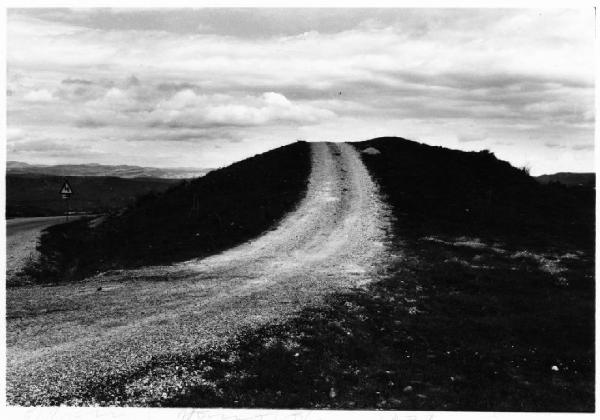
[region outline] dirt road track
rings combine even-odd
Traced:
[[[209,346],[219,345],[242,328],[282,321],[307,305],[317,304],[329,293],[359,286],[376,278],[385,271],[387,254],[386,242],[390,216],[356,150],[345,143],[312,143],[312,171],[306,198],[275,229],[252,241],[213,257],[169,266],[113,272],[72,285],[47,288],[31,287],[9,290],[7,296],[7,389],[9,403],[47,404],[53,401],[75,402],[97,378],[141,372],[153,357],[169,354],[189,354]]]

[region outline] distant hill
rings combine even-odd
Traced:
[[[545,184],[553,182],[556,182],[571,186],[573,185],[584,186],[595,186],[595,173],[582,173],[562,172],[552,174],[548,174],[535,177],[538,181]]]
[[[209,168],[163,168],[145,167],[126,165],[104,165],[92,163],[91,164],[57,165],[34,165],[22,162],[14,161],[7,161],[7,174],[38,174],[64,176],[96,176],[128,178],[155,178],[178,179],[194,178],[204,175],[212,169]]]
[[[123,208],[134,202],[137,197],[152,192],[161,192],[182,180],[175,179],[149,178],[136,178],[130,179],[115,177],[89,176],[69,176],[68,179],[74,193],[70,199],[70,210],[74,212],[95,213],[102,213]],[[35,174],[7,174],[6,179],[6,218],[63,215],[65,210],[65,203],[59,194],[64,178],[60,176]]]

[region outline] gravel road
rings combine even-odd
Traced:
[[[191,354],[205,348],[220,345],[242,328],[283,321],[308,305],[317,305],[329,293],[361,286],[383,274],[389,257],[387,245],[390,213],[379,197],[378,190],[353,146],[343,143],[312,143],[312,170],[306,195],[295,211],[286,216],[277,227],[254,240],[212,257],[168,266],[110,272],[76,284],[52,287],[27,287],[7,290],[7,400],[11,404],[90,403],[85,396],[90,384],[107,377],[126,376],[143,385],[146,395],[139,394],[103,403],[124,404],[141,404],[154,398],[151,384],[160,380],[141,373],[154,357],[172,354]]]

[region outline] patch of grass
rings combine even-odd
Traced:
[[[53,403],[162,406],[375,409],[414,410],[553,411],[594,412],[594,307],[595,303],[593,190],[556,185],[544,186],[489,153],[463,153],[400,140],[366,142],[382,152],[364,157],[370,170],[379,183],[396,216],[397,252],[403,256],[386,278],[362,290],[331,296],[323,307],[306,309],[292,321],[242,333],[225,348],[159,357],[132,374],[90,380],[86,395],[64,396]]]
[[[102,176],[69,176],[69,182],[75,192],[71,198],[69,205],[71,211],[81,213],[105,213],[121,209],[134,202],[137,197],[153,191],[159,193],[182,181],[173,179],[147,178],[136,178],[130,179]],[[6,214],[7,218],[16,217],[49,216],[63,215],[65,211],[65,203],[58,193],[64,181],[64,177],[50,175],[28,174],[6,174]]]
[[[363,154],[363,159],[369,170],[380,186],[395,214],[426,235],[432,232],[444,232],[453,236],[475,236],[533,247],[565,247],[593,249],[595,234],[595,189],[591,186],[568,186],[556,183],[542,185],[524,171],[513,167],[507,162],[499,160],[490,151],[474,152],[465,152],[430,146],[399,138],[383,137],[355,144],[361,150],[371,147],[378,149],[380,154]]]
[[[120,214],[112,215],[96,227],[91,227],[86,220],[51,227],[42,234],[38,249],[41,255],[39,262],[29,268],[28,275],[40,282],[49,283],[77,280],[103,270],[169,263],[208,256],[249,240],[275,225],[285,214],[293,209],[305,194],[311,164],[310,147],[307,142],[299,142],[243,160],[227,167],[209,172],[206,176],[189,181],[183,181],[161,193],[151,192],[141,197]]]
[[[539,269],[534,261],[524,262],[510,257],[516,250],[500,253],[423,240],[405,231],[406,248],[410,250],[389,277],[362,290],[331,296],[324,307],[306,309],[296,318],[284,324],[246,331],[231,341],[227,347],[188,355],[179,354],[156,359],[138,371],[125,377],[110,377],[89,385],[87,395],[76,397],[81,401],[93,401],[108,405],[137,405],[187,407],[226,407],[517,411],[594,411],[594,304],[593,265],[587,255],[572,261],[562,274],[569,280],[566,286],[550,274]]]

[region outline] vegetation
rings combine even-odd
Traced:
[[[379,183],[396,216],[397,253],[403,256],[389,277],[355,293],[333,296],[325,308],[307,309],[294,321],[241,335],[228,349],[159,363],[167,373],[174,364],[199,373],[202,380],[182,394],[155,401],[155,405],[306,408],[369,408],[415,410],[594,411],[594,189],[556,184],[542,186],[524,172],[496,159],[491,153],[468,153],[427,146],[401,139],[384,138],[358,144],[359,149],[374,147],[382,153],[363,156],[369,169]]]
[[[97,214],[117,211],[133,203],[138,196],[146,194],[152,191],[160,193],[181,180],[153,178],[139,178],[127,179],[114,177],[86,176],[69,176],[69,182],[75,192],[70,199],[69,207],[72,212],[81,213],[93,213]],[[66,208],[65,203],[61,198],[59,191],[64,181],[64,177],[49,175],[23,174],[6,174],[6,218],[19,217],[50,216],[63,215]]]
[[[544,269],[539,255],[475,241],[415,237],[413,229],[402,229],[404,245],[395,251],[403,254],[389,278],[353,292],[331,296],[323,307],[305,309],[297,318],[285,323],[247,331],[239,335],[225,347],[191,354],[175,354],[157,358],[135,371],[99,379],[91,378],[86,394],[63,398],[69,401],[94,401],[109,405],[130,405],[188,407],[325,408],[348,409],[533,411],[594,411],[594,300],[593,265],[587,255],[554,256],[556,270]]]
[[[397,258],[389,275],[363,289],[331,296],[324,306],[304,310],[296,319],[240,334],[224,348],[158,358],[135,372],[90,382],[87,395],[77,397],[109,404],[140,405],[139,394],[152,395],[142,404],[159,406],[381,409],[426,410],[561,411],[594,412],[594,319],[595,303],[594,264],[594,188],[581,186],[544,185],[488,152],[468,153],[424,145],[397,138],[383,138],[357,144],[360,150],[371,146],[381,152],[363,157],[394,211]],[[291,208],[300,196],[308,170],[308,149],[303,142],[243,162],[157,196],[148,196],[103,227],[97,239],[75,246],[85,250],[89,243],[98,243],[102,253],[114,245],[113,261],[128,263],[186,256],[192,250],[210,253],[258,233],[276,219],[259,217],[263,208],[279,216]],[[202,196],[205,225],[181,213],[195,191]],[[44,255],[50,255],[50,238],[74,236],[57,228],[43,240]],[[160,389],[160,383],[180,383],[177,389]],[[140,249],[121,260],[119,254],[130,249]],[[288,192],[283,201],[273,195],[282,191]],[[195,242],[195,232],[210,240]],[[114,234],[115,242],[104,242]]]
[[[151,192],[139,198],[123,212],[111,216],[97,226],[91,226],[86,219],[48,228],[42,236],[38,249],[41,254],[39,261],[28,268],[25,273],[37,282],[48,283],[77,280],[94,273],[110,269],[169,263],[213,254],[255,237],[275,224],[299,202],[305,192],[310,168],[310,148],[306,142],[297,142],[236,163],[228,167],[212,171],[203,177],[179,183],[161,193]]]
[[[522,246],[567,248],[572,247],[592,250],[594,246],[595,189],[588,187],[557,184],[541,185],[535,179],[504,161],[498,160],[490,151],[476,152],[465,152],[430,146],[399,138],[380,138],[356,144],[361,149],[373,147],[380,151],[380,155],[363,155],[363,159],[381,187],[396,216],[424,235],[442,233],[457,236],[475,236]]]
[[[592,187],[595,187],[595,173],[575,173],[561,172],[556,174],[536,176],[536,178],[539,182],[544,183],[559,183],[570,186],[572,185]]]

